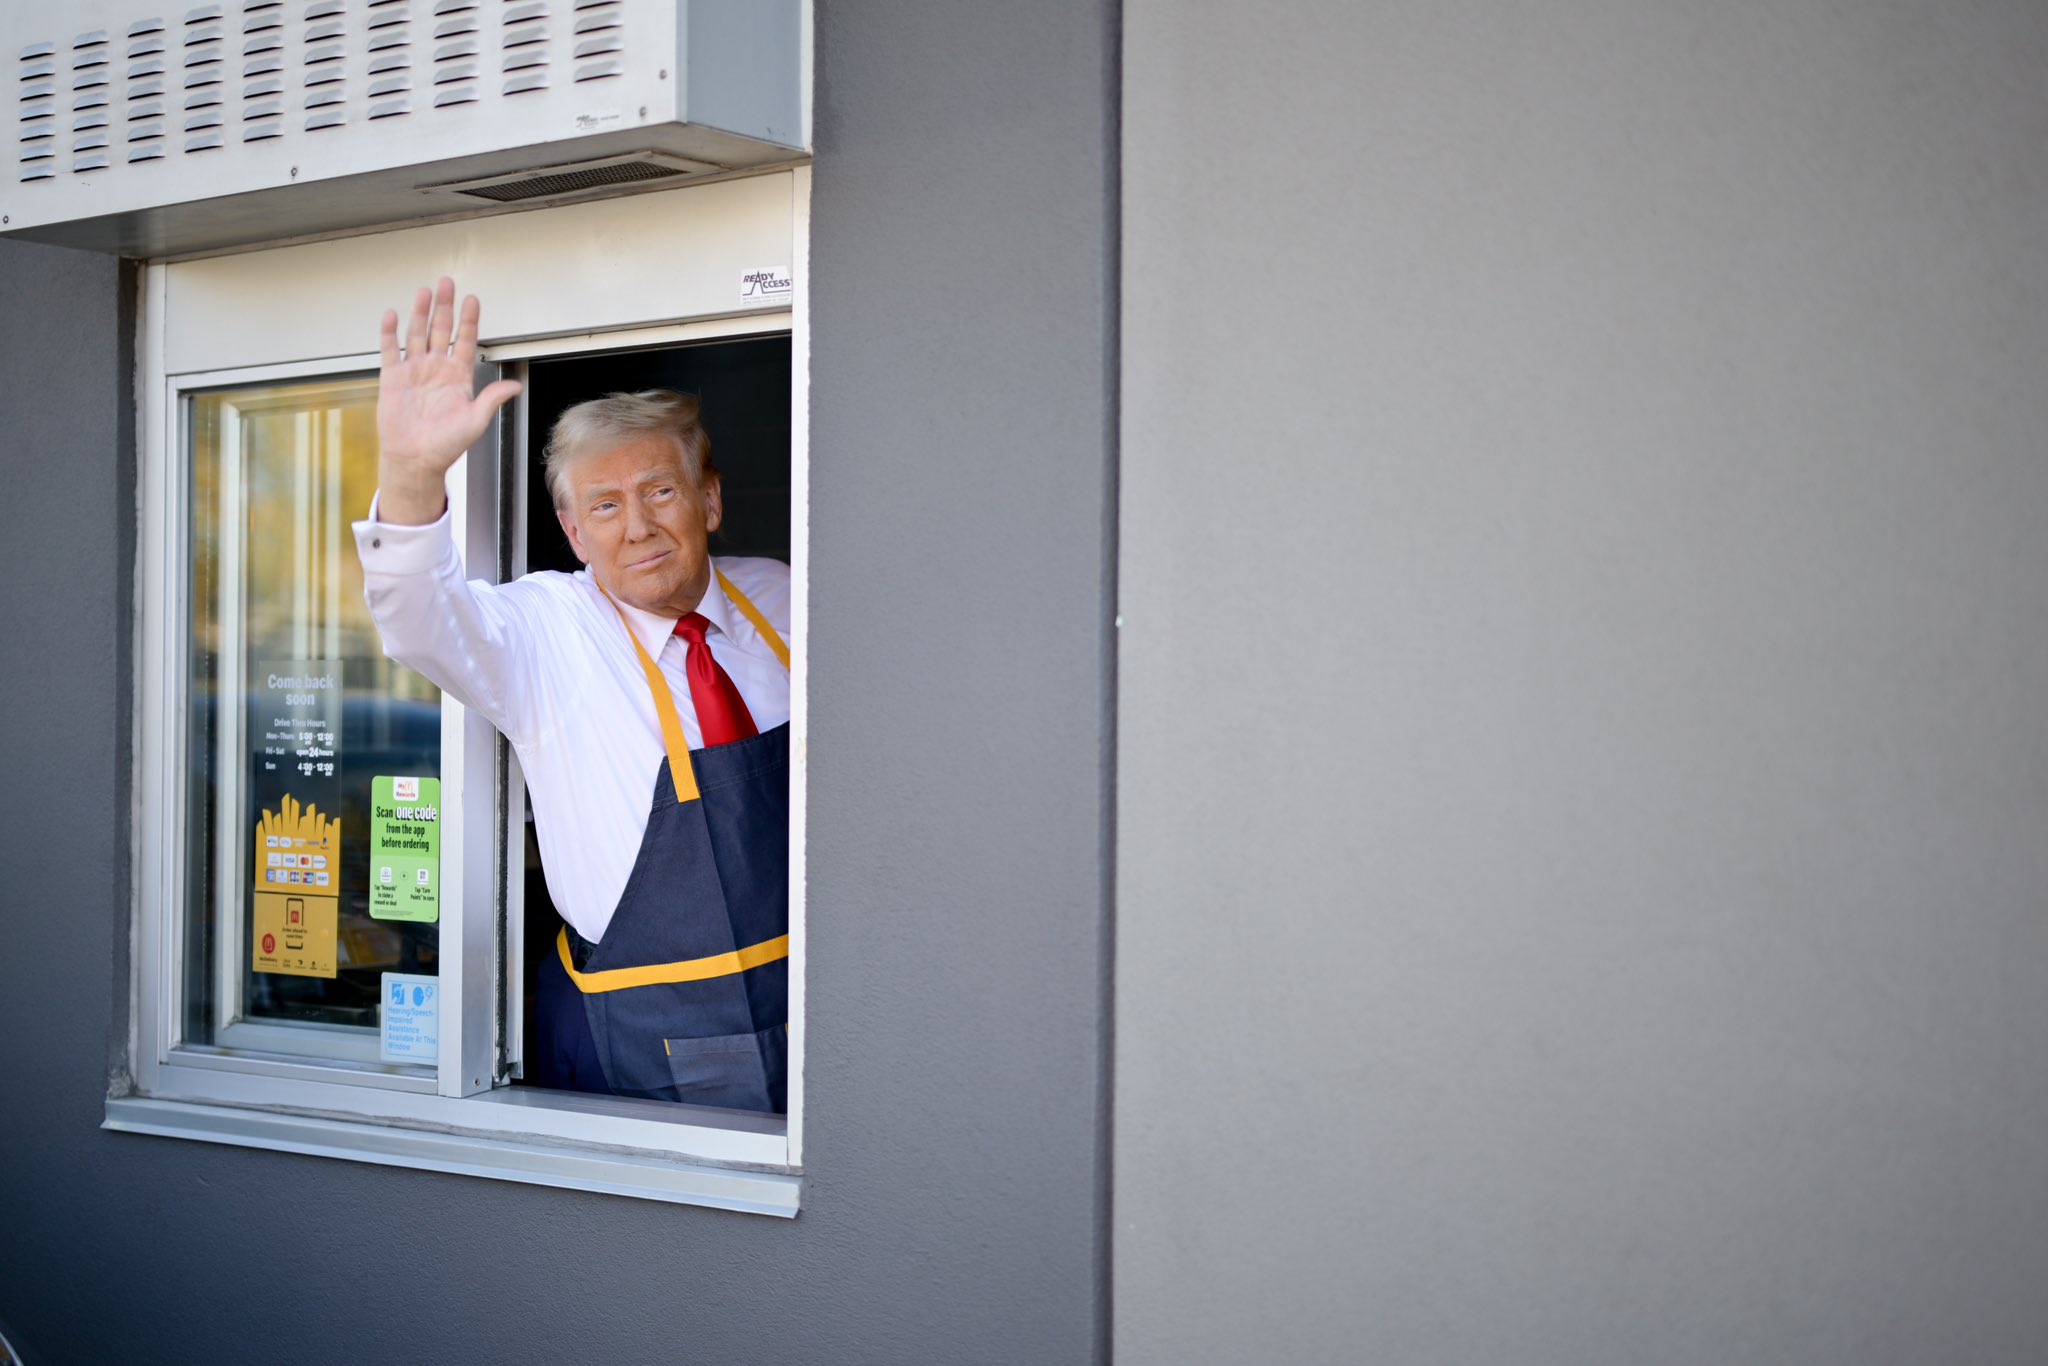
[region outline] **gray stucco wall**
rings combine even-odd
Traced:
[[[2048,83],[2048,10],[2019,0],[1859,3],[1129,3],[1126,12],[1115,1296],[1119,1362],[2040,1362],[2048,1346],[2048,459]]]
[[[108,1146],[97,1132],[111,1065],[115,981],[126,967],[125,934],[117,940],[114,911],[128,884],[126,752],[133,516],[132,407],[127,406],[121,264],[110,257],[0,242],[0,461],[15,516],[0,546],[0,844],[0,1040],[0,1225],[19,1232],[0,1240],[0,1327],[21,1351],[94,1328],[51,1315],[105,1320],[110,1283],[82,1296],[71,1288],[102,1253],[86,1228],[108,1234],[151,1210],[135,1190],[99,1221],[90,1215]]]
[[[16,516],[1,549],[0,860],[7,941],[1,956],[0,1319],[34,1363],[190,1361],[1083,1361],[1095,1357],[1101,1324],[1107,876],[1114,95],[1111,5],[823,5],[818,20],[814,242],[809,1065],[806,1208],[794,1222],[98,1131],[125,928],[127,544],[133,485],[121,433],[129,397],[114,263],[0,242],[0,431]]]

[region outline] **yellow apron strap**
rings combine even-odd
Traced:
[[[765,616],[732,583],[721,571],[716,571],[718,580],[728,596],[776,654],[786,672],[790,670],[790,656],[786,644]]]
[[[698,799],[699,793],[685,735],[670,687],[652,656],[644,648],[625,613],[593,573],[592,580],[615,608],[634,648],[649,685],[667,749],[673,784],[680,804]],[[790,666],[788,647],[765,616],[719,571],[715,571],[720,585],[778,657],[787,672]]]
[[[560,960],[572,983],[585,995],[643,986],[691,982],[732,975],[789,957],[789,942],[787,934],[735,951],[691,960],[582,973],[574,967],[566,926],[558,934],[557,946]]]
[[[687,741],[667,680],[639,640],[623,610],[593,574],[592,581],[613,605],[632,643],[650,687],[667,751],[673,783],[679,803],[697,800],[699,792],[689,754]]]

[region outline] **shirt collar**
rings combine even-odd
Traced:
[[[679,618],[645,611],[627,603],[618,602],[636,637],[651,656],[658,656],[672,635]],[[737,638],[733,622],[736,614],[720,582],[714,559],[710,583],[696,610],[719,632]]]

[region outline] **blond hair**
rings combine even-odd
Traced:
[[[545,479],[557,510],[569,507],[568,466],[585,454],[594,454],[646,435],[667,435],[678,443],[695,484],[701,489],[706,476],[715,474],[709,436],[700,422],[698,397],[662,388],[627,393],[617,392],[571,406],[560,415],[553,426],[544,453]]]

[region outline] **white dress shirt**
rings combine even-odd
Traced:
[[[549,892],[563,917],[588,941],[601,938],[634,866],[666,752],[648,681],[614,608],[585,569],[575,574],[539,571],[504,586],[465,580],[446,514],[432,525],[413,527],[378,522],[372,518],[353,525],[365,577],[365,594],[388,656],[420,673],[504,732],[518,753],[528,789]],[[771,648],[714,578],[697,610],[711,623],[706,636],[714,657],[732,678],[762,733],[790,720],[789,676]],[[624,606],[633,630],[667,678],[692,749],[702,744],[685,671],[686,644],[671,636],[676,620]],[[716,557],[714,567],[724,572],[790,645],[790,571],[779,560]]]

